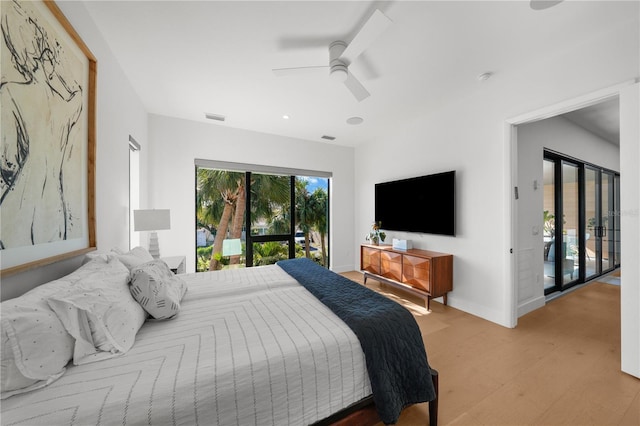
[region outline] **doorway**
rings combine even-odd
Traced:
[[[569,160],[579,159],[592,164],[602,165],[608,170],[619,170],[621,158],[619,145],[613,144],[578,124],[567,116],[577,111],[582,115],[595,109],[602,111],[602,105],[620,106],[618,87],[600,91],[582,98],[557,105],[507,121],[510,142],[507,155],[511,158],[510,203],[512,257],[510,262],[512,309],[510,318],[512,326],[517,325],[517,318],[545,305],[547,298],[545,294],[545,275],[561,276],[564,287],[578,281],[586,264],[579,254],[587,245],[577,234],[580,224],[566,234],[575,234],[574,245],[573,259],[559,261],[560,272],[555,272],[556,265],[545,265],[545,248],[544,233],[549,241],[554,236],[544,229],[543,210],[553,214],[553,209],[543,209],[545,198],[543,188],[544,150],[566,153]],[[565,161],[564,165],[566,172],[573,170],[574,182],[577,174],[575,162]],[[564,246],[558,245],[559,259],[563,258]],[[613,121],[620,125],[618,107]],[[575,261],[571,266],[572,278],[569,268],[569,260]],[[550,267],[554,270],[551,274],[544,274]],[[552,194],[551,201],[558,202]],[[571,190],[568,184],[564,191]]]

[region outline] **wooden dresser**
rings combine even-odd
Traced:
[[[360,268],[364,273],[364,284],[369,278],[401,288],[426,299],[426,308],[430,309],[430,302],[431,298],[443,297],[444,304],[447,305],[447,293],[453,289],[453,255],[431,251],[417,249],[399,250],[394,249],[389,245],[361,245]]]

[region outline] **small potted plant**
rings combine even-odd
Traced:
[[[365,237],[366,241],[370,241],[372,245],[377,245],[385,240],[386,236],[385,232],[381,230],[381,223],[382,222],[378,221],[373,223],[370,231]]]

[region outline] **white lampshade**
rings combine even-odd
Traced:
[[[134,231],[151,231],[166,230],[170,229],[170,209],[148,209],[146,210],[134,210]]]
[[[166,230],[170,229],[170,210],[166,209],[150,209],[146,210],[134,210],[134,231],[151,231],[149,235],[149,252],[154,259],[158,259],[160,255],[158,239],[156,231],[161,230]]]

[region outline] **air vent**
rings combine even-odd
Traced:
[[[332,141],[336,139],[335,137],[326,135],[324,135],[320,138],[327,140]]]
[[[209,113],[205,113],[205,117],[208,119],[219,121],[225,121],[226,117],[222,115]]]

